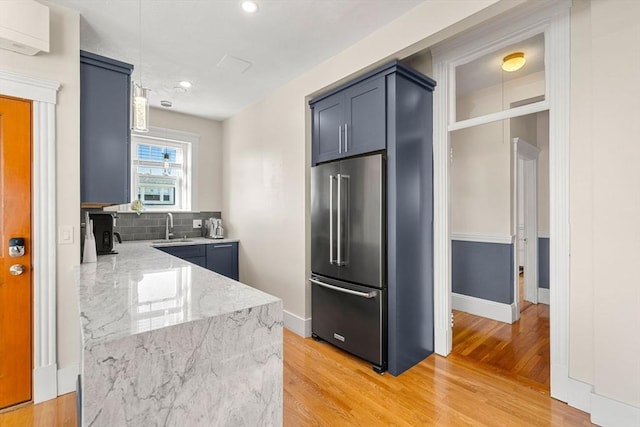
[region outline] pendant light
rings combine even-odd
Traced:
[[[138,0],[139,16],[139,57],[138,68],[139,66],[138,76],[139,82],[134,82],[133,85],[132,122],[132,129],[137,132],[148,132],[149,103],[148,98],[149,89],[143,87],[142,80],[142,23],[141,0]]]

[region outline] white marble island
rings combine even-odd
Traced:
[[[83,264],[78,269],[79,306],[82,326],[82,426],[250,426],[282,424],[282,300],[157,250],[148,242],[128,242],[116,247],[120,254],[100,256],[96,264]]]

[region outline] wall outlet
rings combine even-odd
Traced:
[[[194,219],[193,222],[193,228],[196,229],[201,229],[202,227],[202,220],[200,219]]]

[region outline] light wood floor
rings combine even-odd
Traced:
[[[542,304],[529,304],[521,313],[521,318],[513,324],[508,324],[476,316],[463,312],[454,311],[453,348],[451,356],[478,363],[497,375],[504,375],[548,394],[550,385],[550,351],[549,328],[549,306]]]
[[[552,399],[534,388],[524,385],[507,375],[497,374],[487,367],[468,358],[455,355],[445,358],[433,355],[397,378],[388,374],[381,376],[373,372],[370,365],[325,343],[302,338],[285,329],[284,338],[284,425],[288,427],[310,426],[591,426],[587,414]],[[0,415],[0,426],[75,426],[75,394],[69,394],[52,401]]]

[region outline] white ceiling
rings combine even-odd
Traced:
[[[258,0],[259,12],[250,16],[241,10],[240,0],[141,0],[140,7],[137,0],[50,0],[81,12],[81,49],[134,64],[134,79],[139,81],[141,72],[143,85],[151,89],[150,104],[160,108],[160,100],[172,101],[174,111],[216,119],[227,118],[263,98],[266,94],[329,58],[420,4],[424,0]],[[242,73],[216,66],[226,54],[250,62],[251,66]],[[182,79],[193,82],[193,86],[187,93],[180,93],[174,89]],[[143,48],[139,49],[140,28]],[[140,23],[139,6],[142,10]]]

